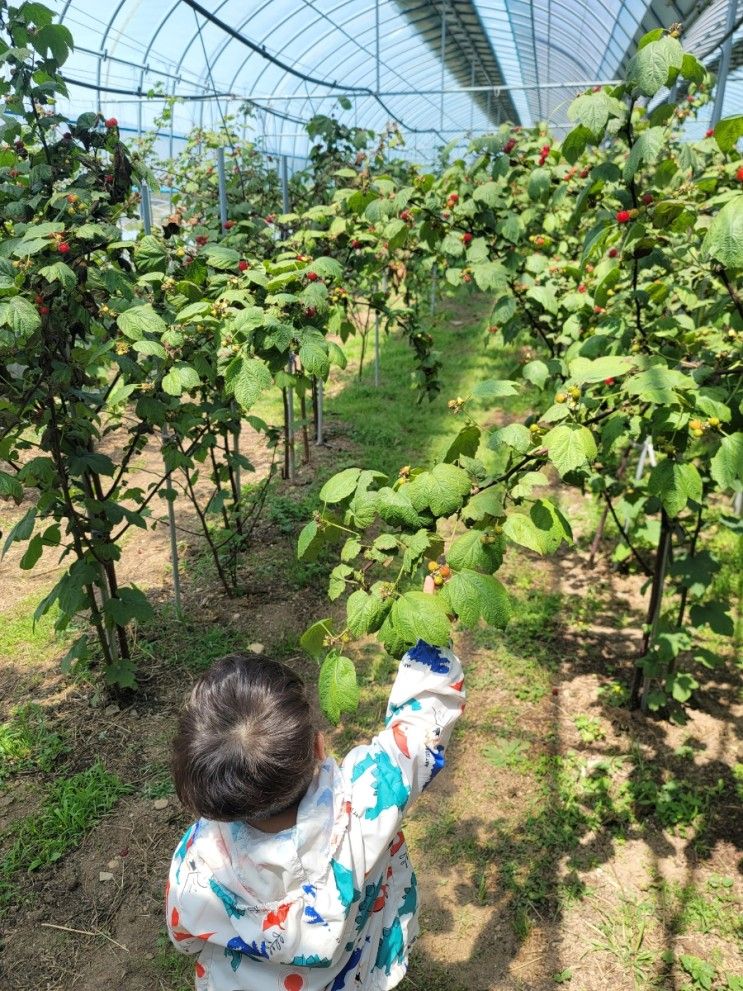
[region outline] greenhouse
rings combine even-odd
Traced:
[[[743,0],[109,0],[0,0],[0,986],[3,991],[190,991],[632,991],[743,991],[740,709],[743,650]]]

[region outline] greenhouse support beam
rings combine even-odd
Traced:
[[[441,13],[441,31],[440,50],[441,72],[441,95],[440,118],[440,130],[443,130],[444,122],[444,107],[445,85],[446,56],[447,5],[445,1]]]
[[[595,86],[619,85],[621,81],[616,79],[581,79],[555,83],[526,84],[482,85],[447,87],[443,86],[433,89],[406,89],[382,91],[378,94],[381,98],[398,97],[453,95],[482,92],[495,94],[514,91],[518,92],[545,89],[564,89],[568,88],[585,89]],[[258,94],[240,97],[234,94],[222,94],[232,99],[243,99],[251,101],[275,101],[279,102],[302,101],[336,100],[340,97],[358,98],[359,94],[354,92],[328,93],[279,94]]]
[[[151,198],[149,186],[146,181],[142,181],[140,188],[140,214],[142,221],[144,232],[147,235],[151,234],[152,226],[152,215]]]
[[[380,27],[379,4],[379,0],[375,0],[375,65],[376,93],[379,94],[380,90]]]
[[[221,229],[224,232],[228,218],[227,201],[227,190],[225,168],[225,154],[224,147],[220,146],[217,150],[217,166],[218,180],[219,206]]]
[[[288,179],[288,155],[282,154],[280,161],[280,174],[282,197],[282,206],[284,214],[290,213],[290,205]]]
[[[725,29],[726,35],[723,43],[717,79],[715,97],[710,126],[715,127],[721,118],[730,64],[735,20],[737,9],[737,0],[728,0],[726,25]]]

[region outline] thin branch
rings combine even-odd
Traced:
[[[608,493],[604,491],[602,494],[614,521],[622,537],[633,555],[640,565],[645,575],[649,577],[653,574],[650,566],[639,553],[631,542],[627,534],[625,529],[620,522],[615,511]]]

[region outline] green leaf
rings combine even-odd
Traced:
[[[665,129],[661,127],[651,127],[641,133],[633,145],[623,170],[624,180],[628,181],[633,178],[642,164],[649,164],[655,161],[666,144]]]
[[[539,200],[550,190],[551,184],[551,174],[549,170],[544,168],[536,168],[530,173],[527,185],[527,193],[531,200]]]
[[[184,363],[179,362],[169,371],[162,381],[162,386],[163,390],[170,395],[178,396],[185,390],[192,388],[196,388],[201,384],[199,376],[195,369]]]
[[[323,278],[335,281],[341,279],[343,275],[343,269],[340,263],[336,259],[326,256],[321,256],[309,264],[308,270],[312,270]]]
[[[462,512],[462,518],[467,521],[479,522],[488,517],[496,519],[504,515],[504,495],[502,487],[493,486],[477,493],[469,499]]]
[[[593,435],[588,428],[575,424],[560,424],[552,429],[544,436],[543,443],[548,451],[550,459],[562,477],[569,472],[585,466],[591,462],[596,457],[597,449]]]
[[[353,561],[358,556],[362,549],[362,545],[360,541],[357,537],[353,536],[346,540],[341,551],[341,560],[346,563]]]
[[[736,489],[736,482],[743,482],[743,433],[737,432],[723,437],[720,446],[710,462],[710,475],[722,490]]]
[[[714,137],[721,151],[725,153],[733,149],[736,145],[738,141],[743,135],[743,115],[738,115],[721,119],[714,128]]]
[[[347,603],[347,625],[353,636],[360,637],[376,631],[380,628],[390,608],[391,600],[384,600],[376,593],[358,589],[349,596]]]
[[[418,591],[409,591],[395,601],[387,621],[394,631],[395,639],[410,647],[422,640],[433,646],[447,646],[450,638],[450,624],[444,605],[439,597]]]
[[[480,202],[489,207],[494,208],[501,202],[502,192],[502,188],[498,182],[488,181],[475,188],[472,199],[476,202]]]
[[[479,530],[469,530],[453,541],[447,555],[447,561],[455,571],[470,570],[491,573],[499,569],[502,562],[503,544],[502,539],[490,543],[491,537]]]
[[[566,160],[572,165],[582,156],[588,143],[594,141],[594,136],[591,130],[583,125],[578,125],[569,132],[561,143],[561,151]]]
[[[501,583],[492,576],[465,569],[454,574],[442,591],[442,595],[464,626],[471,628],[476,626],[482,618],[488,624],[502,629],[506,626],[511,616],[510,603],[505,589]]]
[[[24,570],[31,570],[41,557],[43,549],[42,535],[37,533],[30,540],[27,548],[20,561],[20,568]]]
[[[203,253],[211,267],[221,271],[233,271],[237,266],[241,256],[236,250],[221,244],[209,243],[203,249]]]
[[[6,554],[9,548],[14,542],[26,540],[30,537],[34,529],[36,514],[36,508],[32,506],[24,515],[11,529],[6,538],[0,558]]]
[[[706,71],[703,65],[695,56],[690,53],[685,52],[682,59],[681,74],[688,80],[697,84],[704,82],[706,75]]]
[[[333,635],[333,621],[329,618],[319,620],[308,628],[299,639],[299,644],[310,656],[319,662],[325,651],[325,642],[326,638]]]
[[[541,305],[546,312],[556,315],[558,311],[558,304],[552,289],[545,286],[533,286],[527,291],[526,295],[529,299],[533,299]]]
[[[710,224],[702,245],[703,251],[726,267],[732,269],[743,268],[743,194],[734,197],[726,203]]]
[[[141,304],[132,307],[118,315],[117,324],[121,331],[132,340],[139,340],[146,334],[154,334],[160,336],[168,330],[165,322],[150,304]]]
[[[234,381],[234,397],[243,410],[248,410],[255,404],[263,392],[273,384],[271,373],[265,362],[258,358],[252,358],[242,357],[240,369]]]
[[[480,290],[484,292],[497,290],[505,287],[507,278],[507,273],[501,262],[491,261],[473,264],[472,269],[473,275],[475,282]]]
[[[651,471],[648,482],[648,491],[659,498],[669,516],[676,516],[684,509],[689,499],[701,504],[702,498],[702,480],[696,467],[690,463],[678,463],[670,459],[666,459],[655,466]]]
[[[305,331],[302,337],[299,352],[299,357],[304,370],[309,374],[325,379],[329,373],[330,363],[328,345],[322,334],[317,331]]]
[[[609,378],[618,378],[626,374],[635,367],[636,361],[630,357],[618,356],[607,356],[593,359],[579,357],[569,362],[570,380],[577,385],[602,382]]]
[[[158,342],[147,339],[136,341],[132,345],[134,352],[147,356],[152,356],[154,355],[163,359],[167,358],[167,353],[162,345]]]
[[[712,631],[720,635],[733,637],[735,631],[734,622],[724,603],[713,601],[703,604],[694,604],[690,611],[690,619],[693,626],[697,627],[708,625]]]
[[[542,360],[533,360],[524,365],[522,369],[522,376],[528,381],[535,385],[541,390],[550,375],[547,365]]]
[[[7,310],[6,321],[21,340],[27,339],[41,324],[41,318],[36,308],[24,297],[18,295],[10,298],[7,302]]]
[[[315,520],[311,520],[303,528],[300,533],[298,538],[297,553],[298,558],[307,560],[311,560],[316,556],[319,549],[323,542],[321,532],[318,524]]]
[[[77,283],[77,277],[74,271],[66,264],[60,261],[44,267],[39,270],[39,274],[49,282],[59,282],[65,289],[73,289]]]
[[[323,712],[332,724],[337,724],[343,712],[353,712],[358,707],[359,691],[355,667],[350,659],[333,652],[327,656],[320,669],[318,681],[318,689],[320,704]]]
[[[567,112],[568,118],[587,129],[595,140],[599,140],[603,135],[609,116],[623,117],[625,113],[624,105],[617,99],[611,96],[604,89],[598,92],[580,95],[570,105]]]
[[[564,542],[572,542],[572,533],[569,523],[558,509],[551,503],[546,500],[537,500],[530,509],[528,516],[520,511],[509,514],[503,526],[504,532],[509,539],[540,554],[552,553]]]
[[[518,394],[517,382],[509,380],[500,380],[490,379],[479,382],[473,389],[472,393],[475,397],[486,400],[492,400]]]
[[[646,96],[650,97],[667,84],[672,67],[681,70],[683,62],[683,51],[678,41],[667,35],[659,39],[651,42],[637,51],[630,61],[627,70],[627,82]]]
[[[387,523],[393,526],[401,526],[417,528],[421,526],[422,521],[405,492],[407,486],[403,486],[400,490],[396,491],[388,487],[380,488],[376,494],[376,509],[380,517]]]
[[[693,691],[699,688],[699,682],[690,674],[683,672],[676,672],[667,681],[665,687],[665,691],[671,694],[674,699],[681,703],[686,703],[693,693]]]
[[[154,235],[144,235],[134,244],[134,260],[138,272],[142,273],[165,272],[168,264],[168,254],[165,242]]]
[[[679,400],[675,390],[696,388],[696,384],[692,379],[675,369],[670,369],[664,365],[654,365],[642,372],[632,376],[624,382],[624,389],[631,395],[636,395],[646,401],[661,405],[679,405]]]
[[[331,477],[320,490],[319,497],[324,503],[339,503],[355,492],[362,469],[353,467],[345,469]]]
[[[457,461],[460,456],[474,457],[479,447],[481,433],[479,427],[474,424],[469,424],[461,429],[449,446],[442,460],[447,463],[452,463]]]
[[[341,563],[333,568],[330,575],[328,591],[328,597],[330,601],[334,601],[342,595],[345,591],[346,583],[346,579],[353,573],[353,569],[345,563]]]
[[[20,481],[16,478],[4,471],[0,470],[0,498],[11,498],[16,504],[20,504],[23,499],[23,487]]]
[[[134,619],[143,622],[152,619],[154,615],[154,611],[145,594],[135,586],[125,586],[118,589],[117,594],[105,603],[103,611],[117,626],[124,626]]]
[[[464,496],[470,492],[471,484],[468,474],[462,469],[449,463],[441,463],[436,465],[429,471],[420,472],[405,488],[405,492],[416,511],[429,507],[435,516],[440,517],[449,516],[461,507]]]
[[[505,445],[511,447],[520,454],[526,453],[533,444],[531,432],[523,424],[517,423],[512,423],[493,432],[489,439],[488,446],[492,449],[496,449],[500,446]]]

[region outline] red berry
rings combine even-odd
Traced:
[[[604,384],[608,386],[610,386],[614,384],[615,383],[615,379],[611,377],[604,379]]]
[[[276,214],[268,214],[265,219],[267,223],[272,223],[274,222],[276,218]]]
[[[594,313],[598,315],[604,312],[605,312],[605,308],[602,307],[598,305],[594,305]]]
[[[311,282],[317,281],[319,277],[318,277],[317,273],[313,271],[309,271],[306,275],[307,280]]]
[[[509,154],[515,148],[516,144],[516,140],[512,138],[505,143],[504,148],[504,153]]]
[[[105,120],[105,126],[110,129],[118,126],[118,121],[116,117],[112,117]]]
[[[473,234],[470,232],[465,232],[462,236],[462,242],[467,246],[473,239]]]
[[[225,230],[229,230],[235,226],[236,221],[232,220],[228,220],[224,222],[223,227]]]
[[[705,136],[706,138],[710,138],[714,136],[714,128],[710,128],[706,130]]]
[[[743,166],[742,166],[737,169],[736,176],[737,180],[743,182]]]
[[[307,307],[304,312],[306,317],[313,318],[316,314],[316,308],[312,307]]]
[[[617,257],[619,253],[617,247],[613,247],[609,249],[608,254],[609,257],[613,258]]]
[[[400,214],[400,219],[403,219],[403,221],[408,222],[412,220],[412,215],[409,210],[403,210]]]
[[[448,205],[452,205],[456,204],[459,200],[459,196],[457,192],[452,192],[448,198]]]
[[[109,184],[113,183],[114,177],[112,174],[108,174],[104,176],[104,182]]]
[[[204,235],[197,235],[195,238],[196,243],[201,246],[205,245],[209,241],[208,236]]]
[[[541,149],[541,154],[545,157],[549,155],[550,151],[550,145],[544,145]]]
[[[630,212],[626,210],[621,210],[616,213],[616,221],[621,224],[629,222],[631,218]]]
[[[39,314],[43,316],[48,315],[50,311],[48,306],[44,305],[39,305],[37,308]]]
[[[66,242],[60,242],[58,245],[58,249],[59,253],[66,254],[70,251],[70,245]]]
[[[238,267],[239,271],[243,272],[247,270],[249,267],[249,263],[245,260],[240,260],[238,263]]]
[[[557,696],[559,691],[560,690],[556,687],[553,687],[551,691],[553,696]]]
[[[495,334],[499,331],[497,330],[499,329],[497,325],[490,325],[488,328],[488,332],[491,334]]]
[[[647,192],[642,195],[642,200],[644,204],[649,205],[653,203],[654,199],[652,193]]]
[[[588,168],[584,168],[580,173],[580,177],[584,179],[588,177],[589,173],[589,169]]]
[[[580,293],[584,293],[586,292],[586,288],[585,284],[581,283],[578,287],[578,292]]]
[[[351,247],[352,249],[357,250],[361,248],[363,243],[356,239],[355,239],[351,241]]]

